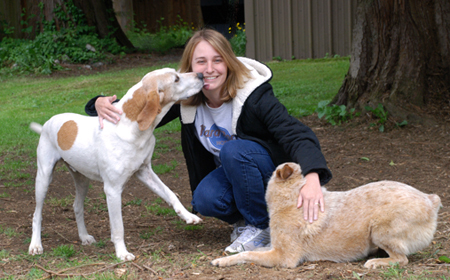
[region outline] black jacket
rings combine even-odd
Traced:
[[[318,172],[322,186],[333,177],[327,166],[326,161],[321,151],[319,142],[313,131],[295,118],[289,115],[286,109],[273,94],[272,88],[269,83],[264,83],[251,94],[245,102],[238,120],[236,132],[238,138],[255,141],[265,147],[269,153],[275,165],[290,161],[299,163],[305,175],[311,172]],[[182,128],[181,133],[183,153],[185,157],[189,175],[191,190],[194,191],[196,187],[204,177],[216,168],[213,155],[207,151],[197,138],[194,123],[184,124],[181,119]],[[161,122],[161,126],[180,116],[180,105],[174,105]]]

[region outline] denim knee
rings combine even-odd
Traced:
[[[235,162],[239,156],[241,156],[243,151],[246,150],[247,146],[245,143],[248,140],[232,140],[234,141],[229,141],[225,143],[221,149],[220,155],[220,159],[222,164],[225,162],[229,163],[230,162]]]
[[[193,209],[201,214],[201,215],[206,216],[215,216],[215,212],[217,212],[213,210],[219,208],[218,201],[214,198],[216,197],[209,196],[203,192],[199,191],[195,191],[193,195],[192,201],[191,203],[193,207]]]

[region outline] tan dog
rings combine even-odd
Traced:
[[[319,214],[318,220],[311,224],[302,218],[303,209],[296,209],[298,194],[305,181],[298,164],[292,163],[279,165],[269,182],[266,197],[269,209],[272,247],[269,251],[251,251],[213,260],[212,264],[218,266],[226,266],[249,262],[269,267],[276,266],[295,268],[300,262],[326,260],[337,262],[353,261],[367,257],[372,252],[378,248],[385,250],[389,254],[389,258],[370,259],[363,265],[367,268],[374,268],[395,263],[405,265],[409,262],[406,256],[428,246],[432,240],[437,226],[437,216],[441,203],[440,198],[435,194],[427,195],[410,186],[398,182],[388,181],[382,181],[365,185],[345,192],[330,192],[323,189],[325,205],[325,212]]]
[[[203,74],[191,73],[179,73],[172,69],[166,68],[149,72],[141,81],[132,87],[120,101],[114,104],[124,112],[116,126],[106,121],[103,129],[99,128],[98,118],[68,113],[55,115],[42,126],[33,122],[30,126],[33,130],[41,134],[37,151],[38,166],[35,191],[36,195],[36,208],[33,220],[33,232],[28,254],[42,254],[41,227],[43,204],[51,180],[54,167],[59,160],[64,160],[75,182],[76,192],[74,207],[79,236],[84,246],[95,242],[94,237],[88,234],[84,221],[84,203],[90,180],[103,181],[106,196],[111,229],[111,240],[114,244],[117,257],[123,260],[132,260],[136,257],[127,251],[124,241],[124,231],[121,208],[121,195],[127,181],[133,174],[169,204],[182,219],[189,223],[201,223],[200,218],[186,210],[177,197],[159,178],[151,169],[151,160],[155,145],[154,129],[174,103],[196,94],[203,88]]]

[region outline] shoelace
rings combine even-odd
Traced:
[[[257,228],[253,227],[245,226],[247,227],[239,227],[238,229],[238,233],[242,233],[241,234],[236,241],[238,241],[241,243],[243,243],[247,241],[253,234],[257,232]]]

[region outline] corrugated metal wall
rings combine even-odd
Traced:
[[[356,10],[357,0],[244,0],[247,42],[246,56],[263,61],[268,61],[276,57],[289,60],[291,59],[320,58],[327,56],[339,55],[343,56],[351,54],[352,24]]]

